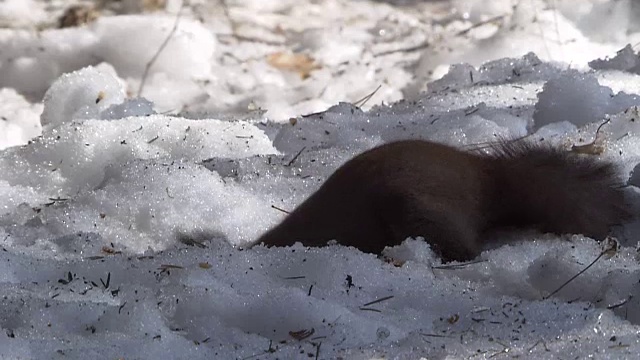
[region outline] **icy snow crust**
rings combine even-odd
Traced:
[[[424,138],[470,150],[493,140],[527,136],[619,163],[623,176],[631,175],[627,195],[639,210],[637,187],[640,184],[640,90],[637,77],[638,55],[633,48],[612,45],[623,31],[614,29],[604,43],[594,43],[583,19],[609,13],[629,33],[638,30],[620,20],[635,8],[621,0],[608,8],[602,0],[574,7],[570,1],[556,1],[561,11],[542,10],[542,2],[527,2],[504,20],[523,25],[515,28],[493,28],[490,22],[463,44],[458,43],[448,60],[465,53],[470,63],[452,66],[443,78],[426,84],[430,71],[438,72],[438,50],[384,60],[371,54],[370,39],[383,39],[372,50],[383,52],[426,39],[416,29],[420,21],[388,4],[326,2],[304,7],[296,1],[247,1],[245,11],[229,8],[239,20],[259,20],[266,29],[279,22],[284,30],[300,30],[301,42],[326,66],[311,72],[311,81],[272,68],[263,62],[237,62],[232,57],[251,58],[255,49],[246,44],[229,45],[186,16],[170,51],[184,57],[175,61],[190,66],[175,67],[169,56],[156,65],[141,97],[136,97],[142,68],[125,53],[134,50],[152,57],[154,42],[160,42],[173,25],[173,17],[147,16],[106,17],[84,28],[44,31],[40,38],[25,30],[0,30],[3,54],[17,53],[21,44],[49,45],[58,50],[28,53],[18,61],[0,61],[0,359],[635,359],[640,352],[640,263],[635,247],[640,224],[630,224],[615,231],[622,247],[606,255],[558,293],[553,292],[600,256],[604,245],[580,235],[553,236],[531,232],[505,235],[506,244],[485,250],[473,264],[442,264],[422,239],[408,239],[400,246],[386,250],[387,260],[335,244],[324,248],[241,248],[286,215],[318,187],[336,168],[356,154],[390,140]],[[551,47],[538,55],[508,48],[507,32],[521,45],[536,37],[531,32],[555,23],[576,37],[562,51],[553,48],[557,42],[533,43],[534,47]],[[480,7],[476,2],[451,1],[464,18],[480,21],[513,9],[502,2]],[[118,47],[115,32],[120,24],[131,29],[157,26],[148,38],[131,37],[145,47]],[[350,16],[353,26],[324,31],[308,28],[319,18],[308,15],[321,10],[340,23]],[[569,49],[587,49],[581,56],[595,71],[547,60],[567,60]],[[383,88],[362,108],[340,100],[355,102],[384,78],[389,88]],[[112,58],[93,59],[84,48],[106,43]],[[501,49],[513,56],[478,65],[486,60],[487,49]],[[448,32],[468,28],[469,22],[440,18]],[[604,49],[624,49],[608,59],[584,56]],[[408,69],[395,65],[413,59],[418,80],[411,83]],[[2,6],[20,15],[26,11],[20,1],[5,1]],[[255,28],[238,23],[235,30],[244,36],[256,35]],[[31,17],[24,17],[15,27],[23,27],[42,16],[34,10]],[[272,42],[284,41],[280,33],[260,34]],[[227,58],[216,58],[218,46],[233,53]],[[33,104],[25,98],[44,97],[43,104]],[[538,15],[541,25],[528,23],[529,16]],[[168,107],[186,112],[165,114]],[[407,98],[391,105],[371,105]]]
[[[154,114],[116,119],[80,119],[102,105],[90,96],[114,81],[93,67],[60,78],[51,89],[63,89],[45,98],[43,123],[50,109],[66,103],[68,112],[56,110],[56,116],[78,119],[49,127],[27,146],[6,149],[0,156],[2,203],[0,222],[3,306],[0,310],[2,355],[8,358],[46,358],[59,353],[71,358],[104,357],[151,358],[242,358],[255,355],[262,358],[322,357],[327,358],[490,356],[501,353],[536,358],[578,357],[596,353],[605,358],[634,357],[640,347],[637,324],[640,320],[639,267],[634,247],[623,247],[613,258],[603,260],[550,299],[541,300],[598,256],[603,248],[593,240],[578,235],[559,237],[530,233],[520,235],[517,242],[484,252],[479,262],[461,267],[443,267],[424,241],[410,240],[386,253],[395,260],[391,263],[346,247],[265,249],[261,247],[243,251],[235,247],[253,239],[284,216],[272,207],[292,209],[314,190],[339,165],[357,153],[381,143],[404,138],[423,138],[463,147],[528,134],[559,145],[584,145],[593,142],[596,128],[606,117],[611,121],[601,129],[605,151],[601,156],[621,163],[628,174],[639,159],[638,108],[632,106],[609,116],[606,111],[635,96],[617,93],[595,81],[599,73],[580,73],[550,65],[529,54],[523,58],[498,60],[474,70],[481,84],[446,79],[463,79],[468,67],[456,68],[434,85],[443,87],[420,98],[365,112],[350,104],[341,104],[315,115],[297,118],[294,124],[256,121],[193,120]],[[575,124],[566,94],[579,92],[592,99],[594,121]],[[556,121],[547,124],[535,121],[541,111]],[[634,236],[631,226],[621,235],[621,241]],[[530,74],[521,85],[514,73]],[[69,96],[79,89],[86,96]],[[126,109],[139,107],[134,100]]]

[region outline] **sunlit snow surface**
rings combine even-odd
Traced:
[[[0,359],[170,359],[365,359],[568,358],[635,359],[640,351],[640,265],[635,247],[640,229],[637,222],[615,230],[622,247],[606,255],[559,292],[554,291],[600,256],[605,245],[579,235],[555,236],[533,232],[513,234],[470,264],[442,264],[424,241],[410,239],[386,252],[387,260],[341,246],[241,249],[311,194],[334,169],[361,151],[397,139],[422,138],[470,149],[493,140],[525,136],[616,162],[630,179],[626,195],[638,210],[637,187],[640,183],[640,129],[638,55],[633,48],[600,53],[604,49],[622,49],[621,38],[633,44],[634,24],[620,20],[635,10],[631,3],[594,1],[571,9],[570,1],[556,1],[559,12],[544,10],[542,2],[525,2],[537,6],[540,25],[531,25],[525,8],[513,10],[505,1],[483,7],[474,2],[452,1],[458,15],[444,16],[439,31],[450,34],[510,10],[508,19],[521,27],[478,30],[498,33],[465,40],[447,58],[435,49],[384,60],[372,54],[371,39],[375,53],[425,39],[416,29],[420,19],[412,11],[382,3],[329,1],[304,7],[295,2],[255,1],[229,8],[239,22],[235,30],[246,36],[267,36],[239,20],[259,19],[266,29],[279,22],[283,31],[298,30],[300,43],[325,65],[305,79],[251,59],[256,49],[213,37],[202,24],[186,16],[170,51],[178,54],[160,59],[141,96],[136,98],[141,68],[129,53],[138,51],[150,59],[154,47],[173,26],[173,18],[153,15],[100,18],[88,27],[45,31],[37,37],[27,30],[0,30],[1,56],[19,55],[20,61],[0,61],[0,192]],[[38,1],[25,2],[37,9],[26,16],[22,1],[6,1],[0,5],[23,18],[14,27],[24,27],[42,18]],[[466,53],[472,65],[454,65],[443,78],[425,86],[428,73]],[[576,37],[564,47],[531,35],[541,29],[553,36],[557,25]],[[588,17],[620,25],[605,37],[584,24]],[[349,20],[352,27],[319,29],[319,14],[303,23],[299,18],[322,10],[329,24]],[[119,46],[116,30],[158,27]],[[384,80],[389,80],[363,109],[352,104]],[[480,65],[492,48],[514,56]],[[568,56],[582,57],[581,69],[546,60],[571,60]],[[519,44],[517,50],[505,45],[510,31]],[[609,53],[612,59],[592,62],[590,71],[585,64]],[[53,46],[55,51],[31,52],[39,46]],[[275,31],[268,40],[277,43],[284,35]],[[412,60],[413,70],[397,64]],[[570,53],[580,47],[587,50],[579,56]],[[540,54],[520,51],[530,46]],[[391,29],[407,33],[389,35]]]

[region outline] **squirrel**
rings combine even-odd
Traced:
[[[409,237],[422,236],[444,261],[465,261],[478,257],[484,245],[491,242],[490,232],[503,229],[535,228],[543,232],[562,234],[581,234],[597,239],[607,237],[611,227],[631,217],[630,207],[625,203],[622,180],[616,165],[595,158],[524,140],[504,141],[493,144],[488,154],[463,151],[447,145],[421,140],[406,140],[386,144],[357,155],[335,171],[320,188],[293,211],[280,223],[261,236],[253,245],[286,246],[299,242],[306,246],[322,246],[332,239],[340,244],[357,248],[364,252],[380,254],[385,247],[397,245]]]

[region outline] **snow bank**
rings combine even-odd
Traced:
[[[228,29],[203,15],[203,23],[187,21],[164,59],[153,67],[142,98],[136,97],[141,67],[128,53],[138,45],[139,58],[149,59],[156,49],[145,42],[161,41],[173,25],[172,17],[150,24],[158,15],[104,18],[84,28],[42,31],[38,36],[27,30],[0,30],[0,86],[0,105],[0,329],[0,358],[274,358],[364,359],[381,358],[570,358],[635,359],[640,349],[639,261],[636,246],[639,222],[616,229],[619,248],[604,252],[610,245],[577,235],[555,236],[531,232],[503,235],[504,245],[486,249],[474,263],[443,265],[425,241],[409,239],[380,258],[340,246],[241,249],[311,194],[336,168],[356,154],[384,142],[410,138],[427,139],[469,149],[497,139],[525,136],[619,163],[624,176],[633,173],[626,191],[630,201],[639,211],[637,165],[640,161],[640,139],[636,55],[631,47],[577,70],[551,61],[580,48],[583,63],[598,58],[584,55],[615,47],[616,36],[634,30],[634,24],[619,22],[611,43],[598,44],[580,19],[623,4],[633,14],[632,3],[591,1],[591,7],[559,5],[558,13],[534,0],[509,13],[504,26],[468,27],[513,8],[500,2],[489,8],[455,1],[456,12],[437,13],[441,4],[422,2],[410,11],[379,2],[328,3],[230,2],[229,12],[239,24],[236,37],[265,36],[249,43],[221,34]],[[277,41],[291,40],[301,63],[314,69],[279,68],[267,62],[268,56],[283,50]],[[576,42],[556,44],[533,30],[553,33],[556,25]],[[456,36],[463,38],[448,57],[437,58],[440,46]],[[432,15],[433,39],[421,33],[422,13]],[[491,49],[511,57],[478,64]],[[364,109],[352,104],[382,83]],[[424,85],[436,68],[446,69],[444,78]],[[445,66],[467,51],[466,64]],[[162,114],[167,107],[186,111],[179,116]],[[557,292],[563,283],[589,266],[586,271]],[[115,37],[119,25],[128,26],[123,36]],[[32,101],[47,90],[43,105]],[[206,28],[220,30],[215,41]],[[149,26],[158,33],[136,34]],[[550,49],[532,54],[529,47]],[[517,50],[506,41],[513,34]],[[412,61],[416,70],[401,66]],[[433,40],[446,33],[443,43]]]

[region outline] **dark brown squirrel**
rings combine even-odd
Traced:
[[[525,140],[505,141],[492,145],[490,155],[464,151],[445,145],[421,140],[408,140],[386,144],[358,155],[336,170],[320,188],[276,226],[255,241],[268,246],[288,246],[298,241],[307,246],[323,246],[330,240],[371,253],[379,253],[387,246],[398,245],[408,237],[423,236],[445,261],[455,260],[462,261],[474,258],[491,239],[486,235],[496,230],[514,228],[536,228],[544,232],[582,234],[599,240],[608,235],[610,227],[630,218],[630,210],[624,199],[621,180],[614,164]]]

